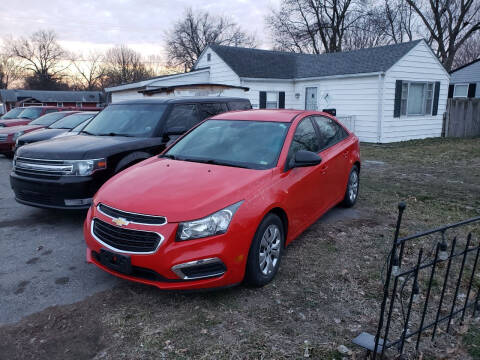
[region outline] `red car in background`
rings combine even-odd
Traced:
[[[79,111],[57,111],[52,113],[48,113],[32,121],[28,125],[23,125],[0,128],[0,153],[10,158],[12,157],[15,151],[16,141],[19,137],[25,134],[36,130],[43,129],[56,122],[66,116],[67,116],[75,113]]]
[[[278,270],[284,248],[328,210],[340,203],[348,207],[355,204],[359,188],[360,158],[358,138],[327,113],[291,110],[252,110],[225,113],[206,120],[183,136],[159,156],[150,158],[119,173],[102,186],[95,196],[84,225],[84,232],[87,248],[87,261],[110,273],[126,279],[156,286],[163,289],[193,289],[228,286],[245,281],[255,286],[263,286],[272,280]]]
[[[53,112],[66,111],[99,111],[103,108],[91,107],[66,107],[44,106],[30,106],[28,107],[20,108],[24,110],[17,114],[15,118],[11,118],[10,116],[6,119],[0,119],[0,127],[10,127],[29,124],[32,121],[42,116]],[[6,115],[18,108],[16,108],[9,111]]]

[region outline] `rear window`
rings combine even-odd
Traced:
[[[229,110],[248,110],[252,108],[250,102],[248,101],[230,101],[232,102],[228,102],[228,106]]]

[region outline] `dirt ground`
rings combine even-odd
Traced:
[[[292,359],[307,358],[322,359],[363,358],[365,352],[350,341],[362,331],[375,332],[382,293],[381,271],[390,245],[395,224],[397,203],[403,199],[407,204],[402,235],[480,215],[480,139],[451,140],[436,139],[378,146],[362,144],[362,164],[360,197],[356,207],[358,216],[332,221],[320,221],[312,226],[286,250],[279,273],[271,284],[259,289],[240,286],[230,289],[199,293],[162,292],[154,288],[127,282],[74,304],[52,307],[27,317],[18,323],[0,327],[0,359]],[[435,343],[422,341],[420,359],[480,359],[480,335],[478,320],[469,318],[466,325],[455,324],[451,335],[441,334]],[[340,345],[346,346],[350,352],[341,354],[338,350]]]

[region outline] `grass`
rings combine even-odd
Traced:
[[[87,333],[76,331],[87,323],[98,326],[100,334],[95,343],[87,344],[98,359],[298,359],[304,357],[306,348],[311,359],[341,359],[349,356],[338,353],[338,345],[345,345],[359,357],[363,352],[350,341],[362,331],[373,333],[376,329],[382,290],[380,275],[390,246],[397,215],[397,203],[401,200],[407,203],[401,236],[440,225],[480,215],[480,139],[435,139],[386,145],[361,144],[362,165],[360,199],[353,210],[335,210],[343,215],[332,221],[318,221],[288,247],[279,272],[273,282],[264,288],[254,289],[241,286],[231,289],[205,293],[180,293],[160,292],[154,288],[126,282],[117,288],[94,296],[81,303],[48,309],[32,316],[17,324],[1,328],[0,352],[13,359],[17,358],[88,358],[72,351],[66,357],[62,348],[67,341],[88,342]],[[480,331],[472,327],[449,358],[454,359],[479,358]],[[442,334],[440,344],[422,343],[423,359],[434,358],[448,350],[441,344],[457,343],[456,338]],[[60,312],[71,315],[72,320],[61,329],[43,326]],[[406,249],[406,262],[414,261],[419,246],[430,247],[416,242],[415,247]],[[47,341],[41,345],[29,341],[38,335],[38,331]],[[435,278],[434,287],[438,292],[443,283]],[[421,288],[425,290],[426,282],[424,275],[420,280]]]

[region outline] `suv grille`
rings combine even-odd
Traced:
[[[112,218],[122,218],[132,223],[151,225],[163,225],[167,223],[167,219],[162,216],[156,216],[140,214],[132,213],[119,210],[113,208],[103,204],[98,204],[98,210],[105,215]]]
[[[127,229],[120,228],[109,224],[98,219],[93,219],[92,231],[93,235],[100,241],[116,250],[137,253],[150,253],[155,251],[163,239],[163,237],[159,234],[151,232]]]
[[[6,142],[8,138],[8,134],[0,134],[0,142]]]
[[[55,176],[70,175],[73,171],[73,165],[66,163],[62,160],[55,160],[33,159],[27,158],[17,157],[14,163],[14,171],[17,173],[24,173]]]

